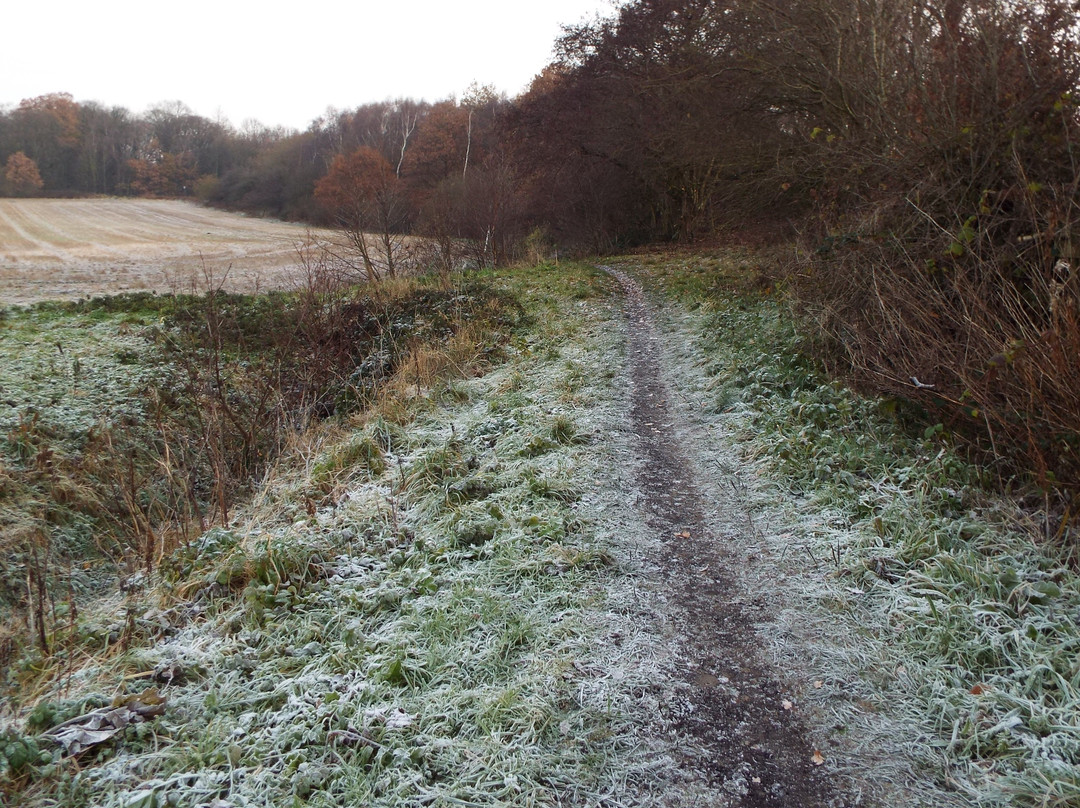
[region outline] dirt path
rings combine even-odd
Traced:
[[[623,270],[604,267],[620,284],[625,294],[632,387],[631,416],[640,461],[637,474],[648,528],[662,537],[665,556],[659,563],[683,639],[679,676],[691,685],[690,704],[666,717],[677,729],[691,736],[706,753],[705,757],[687,755],[680,765],[704,774],[710,787],[732,796],[726,805],[752,808],[771,806],[807,807],[845,804],[815,762],[815,750],[776,676],[762,658],[747,594],[741,590],[734,554],[727,551],[724,544],[740,538],[705,516],[718,504],[707,500],[696,480],[690,454],[683,446],[677,409],[672,406],[662,366],[662,344],[640,285]]]

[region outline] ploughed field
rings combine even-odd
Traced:
[[[302,225],[238,215],[175,200],[109,199],[0,199],[0,304],[25,304],[48,299],[71,300],[103,294],[145,290],[165,292],[201,291],[209,284],[235,291],[251,291],[289,286],[298,273],[297,247],[307,239],[309,229]]]

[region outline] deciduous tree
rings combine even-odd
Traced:
[[[384,156],[370,147],[362,147],[349,155],[340,155],[334,159],[327,174],[315,185],[315,196],[319,203],[342,229],[353,257],[341,256],[347,260],[357,260],[367,279],[376,280],[384,276],[393,277],[396,273],[403,253],[409,213],[402,185],[393,168]],[[375,249],[369,242],[369,234],[376,238]]]
[[[54,93],[22,100],[12,116],[20,149],[35,161],[47,186],[52,189],[71,189],[77,187],[77,170],[81,136],[79,106],[68,93]]]
[[[419,208],[438,185],[450,175],[461,176],[465,169],[469,138],[469,111],[451,100],[440,102],[432,107],[419,125],[402,162],[401,175],[408,185],[413,205]]]
[[[10,195],[17,196],[31,196],[41,191],[44,186],[36,162],[20,151],[11,154],[6,162],[4,174],[5,188]]]
[[[191,195],[198,173],[191,154],[187,152],[176,154],[163,151],[156,147],[156,141],[152,141],[144,158],[130,160],[128,165],[133,174],[131,189],[134,193],[145,196],[179,197]]]

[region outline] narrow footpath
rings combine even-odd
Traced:
[[[662,538],[665,555],[659,562],[682,639],[678,676],[690,685],[690,703],[665,718],[681,732],[693,738],[706,754],[688,755],[680,764],[705,776],[711,789],[732,797],[726,805],[750,808],[840,806],[846,803],[823,774],[812,743],[768,664],[763,661],[752,615],[748,614],[731,554],[725,553],[725,544],[741,537],[709,523],[705,498],[696,481],[690,454],[682,445],[662,367],[662,345],[641,286],[626,272],[603,266],[622,286],[628,323],[628,349],[632,384],[631,417],[638,455],[637,482],[645,498],[641,505],[649,528]]]

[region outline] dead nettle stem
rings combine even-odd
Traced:
[[[38,549],[32,541],[30,545],[31,557],[31,564],[27,569],[27,590],[31,600],[30,618],[31,624],[30,629],[32,633],[36,633],[42,655],[49,656],[49,646],[47,638],[45,610],[46,602],[47,571],[46,567],[48,560],[46,553],[44,562],[39,559]]]
[[[395,539],[400,535],[399,524],[396,501],[393,495],[389,495],[388,498],[388,503],[390,507],[390,512]]]

